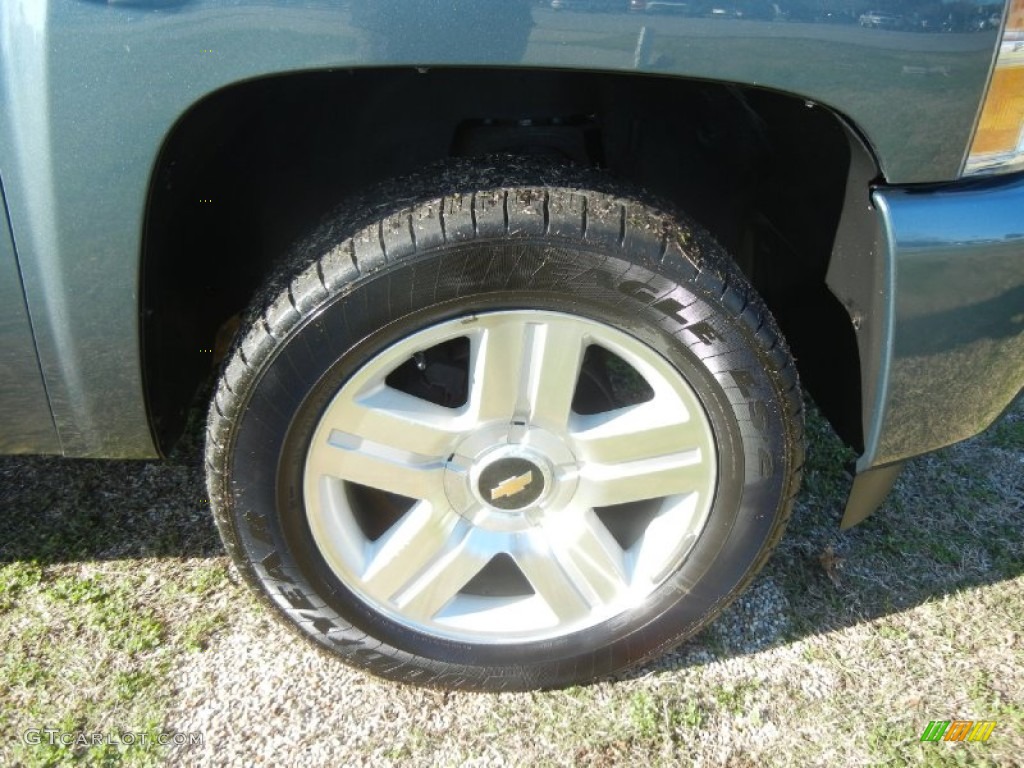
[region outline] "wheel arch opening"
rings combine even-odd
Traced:
[[[842,211],[852,153],[862,150],[839,115],[792,95],[730,84],[639,75],[551,70],[455,69],[366,69],[280,75],[231,85],[199,101],[174,125],[158,157],[151,180],[142,255],[141,314],[145,393],[155,438],[162,453],[170,452],[195,410],[232,335],[233,319],[248,306],[283,255],[333,208],[366,187],[452,156],[511,152],[600,167],[632,187],[641,187],[696,219],[727,248],[774,312],[794,353],[804,385],[848,444],[862,450],[860,367],[856,336],[848,313],[827,288],[825,278]]]

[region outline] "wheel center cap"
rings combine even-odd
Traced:
[[[526,530],[566,506],[574,494],[578,481],[578,466],[574,456],[562,439],[542,429],[530,427],[516,431],[504,424],[491,424],[471,433],[446,460],[444,479],[446,495],[454,510],[474,525],[487,530],[508,532]]]
[[[559,485],[554,474],[554,467],[545,453],[520,444],[498,444],[478,455],[468,473],[467,479],[470,492],[483,517],[496,515],[503,520],[535,518],[535,510],[550,500],[552,492],[557,490]],[[473,520],[484,519],[475,514]]]
[[[507,456],[496,460],[484,466],[477,479],[477,487],[480,497],[488,504],[502,510],[518,510],[531,505],[544,494],[547,479],[539,466],[528,458],[515,456]]]

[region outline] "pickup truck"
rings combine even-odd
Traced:
[[[0,24],[0,452],[150,459],[168,455],[194,412],[208,412],[205,457],[209,502],[229,555],[266,605],[304,638],[379,676],[438,687],[494,690],[573,685],[652,659],[699,630],[748,584],[781,536],[801,479],[805,393],[858,455],[843,527],[860,522],[880,505],[904,461],[983,431],[1021,392],[1024,364],[1024,0],[978,2],[819,0],[691,4],[702,12],[661,13],[667,4],[506,0],[3,0]],[[858,25],[871,12],[899,23]]]

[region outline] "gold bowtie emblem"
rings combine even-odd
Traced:
[[[490,491],[491,501],[496,500],[503,497],[512,496],[521,492],[528,485],[533,481],[533,472],[530,470],[522,475],[510,478],[503,481]]]

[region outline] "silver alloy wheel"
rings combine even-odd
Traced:
[[[376,355],[345,382],[323,413],[306,454],[303,483],[306,517],[321,555],[340,581],[366,604],[401,625],[434,636],[470,643],[526,642],[557,637],[591,627],[641,605],[683,563],[706,523],[716,489],[717,463],[714,435],[697,395],[675,367],[643,342],[609,325],[561,312],[517,310],[482,313],[443,322],[409,335]],[[458,339],[468,340],[468,391],[464,403],[452,409],[390,387],[386,380],[399,366],[437,346]],[[572,407],[586,351],[593,344],[613,354],[645,381],[651,395],[644,401],[595,413],[579,414]],[[408,499],[406,510],[378,536],[369,536],[359,516],[353,490],[358,485]],[[616,536],[615,516],[640,521],[630,537]]]

